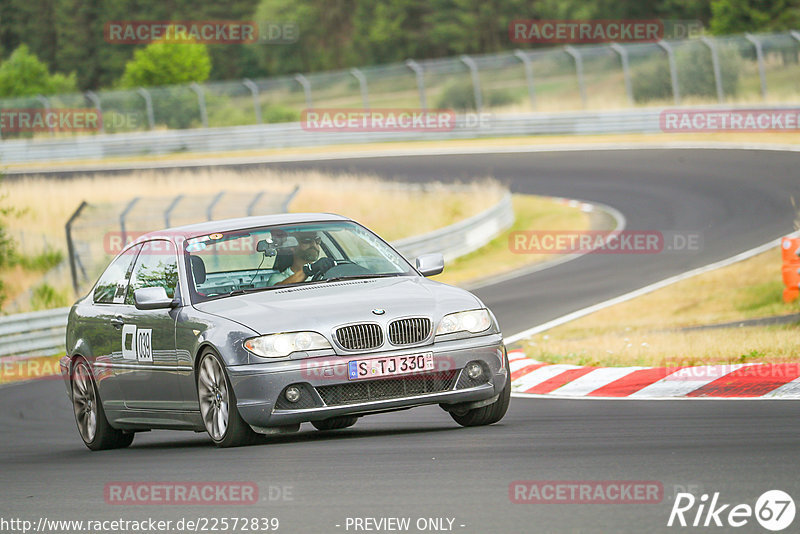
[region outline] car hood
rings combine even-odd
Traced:
[[[483,307],[482,303],[472,294],[464,290],[415,276],[402,276],[389,278],[354,280],[297,286],[284,289],[276,289],[224,298],[194,305],[198,310],[233,320],[262,334],[306,330],[315,331],[327,336],[339,325],[357,322],[375,322],[384,324],[398,317],[414,315],[431,317],[435,325],[443,315],[452,312]],[[382,315],[375,314],[372,310],[386,310]]]

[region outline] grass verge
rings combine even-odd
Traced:
[[[665,366],[787,361],[800,361],[799,323],[785,325],[755,326],[699,330],[682,330],[688,327],[732,322],[763,317],[800,313],[800,301],[788,304],[782,302],[781,258],[780,249],[776,248],[742,262],[688,279],[627,302],[602,310],[521,341],[520,345],[529,357],[546,362],[594,366]]]

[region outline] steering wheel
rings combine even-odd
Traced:
[[[328,270],[314,275],[311,280],[314,281],[320,281],[328,278],[328,274],[335,270],[342,271],[341,267],[345,267],[344,271],[353,271],[352,267],[348,268],[347,266],[353,266],[358,273],[342,273],[338,272],[336,276],[343,274],[357,274],[363,272],[370,272],[353,261],[347,260],[334,260],[334,265]]]
[[[327,271],[323,271],[325,272],[319,272],[314,275],[311,279],[311,281],[320,281],[324,279],[325,279]],[[333,264],[328,270],[335,268],[337,265],[342,264],[348,262],[345,260],[338,261],[336,260],[332,260]]]

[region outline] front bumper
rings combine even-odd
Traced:
[[[403,409],[428,404],[457,404],[484,401],[498,396],[509,379],[509,371],[505,365],[505,348],[500,334],[435,343],[427,346],[401,350],[342,356],[332,356],[228,367],[227,371],[237,400],[237,407],[243,419],[252,427],[261,428],[288,425],[346,415],[358,415]],[[434,371],[366,380],[347,380],[348,361],[390,356],[418,354],[433,351]],[[469,380],[464,369],[466,365],[475,361],[480,363],[485,372],[480,380]],[[290,404],[283,396],[284,390],[291,385],[299,386],[302,393],[300,402]]]

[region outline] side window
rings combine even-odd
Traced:
[[[140,247],[137,246],[130,249],[125,253],[115,259],[109,266],[101,276],[96,285],[93,295],[93,301],[96,303],[103,303],[107,304],[116,303],[122,303],[125,296],[131,264],[136,257],[136,253]]]
[[[134,267],[125,301],[126,304],[134,305],[134,291],[141,288],[152,287],[163,287],[170,298],[174,297],[178,281],[178,275],[175,248],[171,242],[162,240],[153,240],[144,244]]]

